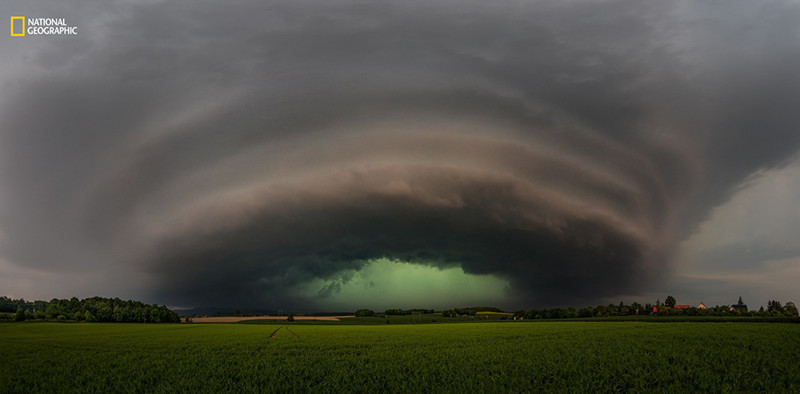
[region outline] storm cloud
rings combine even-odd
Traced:
[[[509,305],[575,305],[648,290],[671,271],[676,248],[716,206],[726,201],[751,174],[785,165],[800,148],[800,74],[800,6],[793,2],[650,2],[626,1],[464,2],[254,1],[231,4],[176,2],[79,2],[72,8],[30,9],[25,1],[3,6],[9,13],[54,13],[81,27],[79,36],[6,41],[2,47],[20,55],[4,62],[0,124],[0,257],[14,266],[49,272],[105,272],[103,290],[123,283],[162,302],[180,305],[222,305],[311,308],[315,300],[296,297],[291,288],[318,279],[332,279],[382,258],[503,278],[509,282]],[[335,286],[319,290],[320,298],[336,294]]]

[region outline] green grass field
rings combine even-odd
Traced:
[[[300,391],[512,391],[549,390],[608,391],[627,390],[650,391],[800,391],[800,324],[738,323],[556,322],[496,322],[492,323],[373,325],[174,324],[0,323],[0,392],[48,391],[141,392]]]

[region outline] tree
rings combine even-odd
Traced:
[[[799,316],[798,309],[793,302],[788,302],[784,305],[783,310],[784,308],[784,313],[790,316]]]
[[[15,316],[15,320],[18,321],[23,321],[26,319],[25,312],[22,308],[18,308],[16,311]]]
[[[773,312],[782,313],[783,311],[783,307],[779,301],[775,300],[770,300],[768,303],[768,311],[772,313]]]
[[[601,317],[607,315],[607,307],[603,305],[598,305],[596,309],[595,308],[596,314],[596,316]]]
[[[56,302],[57,300],[55,299],[51,300],[46,309],[46,317],[52,319],[57,317],[60,313],[60,311]]]
[[[592,307],[586,307],[578,310],[578,317],[592,317],[594,314],[594,308]]]
[[[667,297],[664,303],[664,305],[670,308],[674,308],[676,304],[676,302],[675,298],[670,295],[670,296]]]
[[[355,312],[355,316],[358,317],[369,317],[374,316],[374,311],[373,311],[369,309],[360,309]]]
[[[95,317],[91,312],[87,310],[84,315],[85,320],[88,322],[96,322],[97,320]]]
[[[294,318],[294,314],[293,313],[289,313],[287,316],[287,321],[291,322],[295,320]]]
[[[115,305],[112,310],[111,320],[119,322],[123,322],[125,319],[122,309],[119,305]]]
[[[104,303],[97,311],[97,317],[96,315],[97,320],[102,322],[111,321],[112,319],[112,310],[110,306],[108,304]]]

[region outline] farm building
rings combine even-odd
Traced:
[[[702,302],[695,308],[700,309],[707,309],[707,306]]]
[[[742,299],[740,296],[738,302],[739,303],[732,305],[731,304],[730,311],[739,310],[744,311],[742,312],[747,312],[747,305],[743,303]]]
[[[675,305],[674,308],[677,309],[689,309],[690,307],[690,305]]]

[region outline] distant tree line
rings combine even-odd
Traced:
[[[658,301],[654,304],[641,304],[637,302],[627,305],[622,301],[617,305],[611,304],[585,307],[577,309],[573,307],[565,308],[553,308],[533,309],[526,311],[518,311],[514,313],[514,318],[535,319],[559,319],[621,316],[640,315],[671,316],[740,316],[763,317],[798,317],[798,310],[793,302],[788,302],[784,305],[774,300],[769,301],[767,311],[762,307],[757,311],[749,311],[745,308],[734,308],[724,305],[705,308],[690,307],[686,308],[675,308],[675,299],[669,296],[664,303]]]
[[[518,311],[514,313],[514,318],[533,319],[558,319],[604,317],[640,315],[667,316],[739,316],[762,317],[798,317],[798,309],[793,302],[782,303],[771,299],[767,304],[767,310],[762,307],[758,310],[749,311],[739,298],[739,303],[730,306],[722,305],[705,308],[690,307],[686,308],[676,308],[677,302],[674,297],[668,296],[663,303],[659,299],[653,304],[649,303],[643,304],[636,302],[629,304],[624,303],[593,306],[581,308],[551,308],[535,309]],[[369,309],[360,309],[355,312],[355,317],[386,317],[390,315],[406,315],[420,313],[428,314],[436,312],[431,309],[389,309],[382,313],[377,313]],[[475,316],[479,312],[504,312],[500,309],[493,307],[471,307],[446,310],[441,311],[443,317]]]
[[[360,309],[355,312],[355,317],[384,317],[392,315],[401,315],[424,314],[432,314],[436,311],[432,309],[410,309],[406,310],[402,309],[388,309],[381,313],[377,313],[372,310],[368,309]]]
[[[779,301],[773,300],[768,301],[768,308],[766,312],[762,306],[758,313],[767,313],[770,315],[777,314],[791,316],[798,316],[798,309],[793,302],[788,302],[783,306]]]
[[[469,308],[458,308],[447,310],[442,311],[443,318],[444,317],[471,316],[475,316],[478,312],[503,312],[501,309],[493,307],[471,307]]]
[[[241,311],[237,309],[238,310],[236,310],[232,312],[215,312],[211,314],[211,316],[216,317],[226,317],[230,316],[239,317],[247,317],[258,316],[256,315],[258,314],[247,311]]]
[[[355,311],[355,317],[385,317],[395,315],[431,314],[436,313],[435,309],[388,309],[381,313],[377,313],[369,309],[359,309]],[[493,307],[472,307],[468,308],[457,308],[450,310],[441,311],[444,317],[466,316],[474,316],[478,312],[503,312],[501,309]]]
[[[0,296],[0,319],[13,320],[63,320],[97,322],[134,322],[151,323],[180,322],[180,316],[165,306],[150,305],[137,301],[94,297],[81,300],[74,297],[70,299],[53,299],[49,301],[26,301],[22,299],[15,300],[4,296]]]

